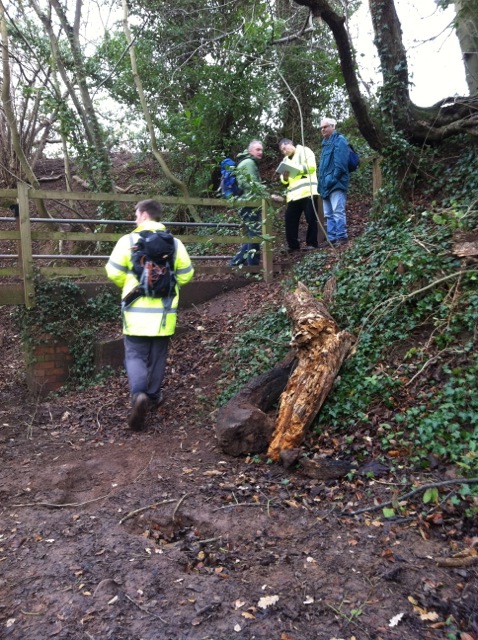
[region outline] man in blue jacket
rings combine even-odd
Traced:
[[[319,180],[318,189],[323,201],[324,216],[326,221],[327,237],[332,244],[337,245],[347,242],[346,207],[346,200],[349,183],[349,172],[348,168],[349,148],[346,138],[335,130],[336,122],[333,118],[322,118],[321,123],[321,132],[323,137],[322,146],[322,151],[319,168]]]

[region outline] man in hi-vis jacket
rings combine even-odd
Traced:
[[[135,431],[143,431],[146,414],[149,408],[156,408],[161,401],[161,387],[164,377],[169,341],[175,331],[180,287],[192,279],[194,271],[188,252],[180,240],[174,238],[175,251],[174,256],[174,270],[177,284],[172,296],[166,303],[165,299],[146,296],[139,297],[130,304],[123,308],[123,328],[125,355],[125,366],[129,383],[132,407],[128,422],[131,429]],[[144,200],[137,204],[135,210],[136,227],[133,232],[122,237],[118,241],[105,268],[109,279],[122,289],[122,301],[139,285],[138,280],[133,272],[132,249],[139,237],[140,231],[166,231],[165,225],[160,222],[162,211],[160,203],[154,200]]]
[[[285,232],[289,252],[300,251],[300,243],[298,237],[300,218],[303,211],[307,222],[306,243],[306,249],[318,249],[318,241],[317,205],[318,201],[316,162],[315,156],[310,148],[300,145],[296,145],[289,139],[283,138],[279,143],[279,149],[293,169],[293,171],[286,171],[280,175],[281,182],[286,186],[286,195],[287,207],[285,213]]]

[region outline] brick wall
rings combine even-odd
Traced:
[[[44,396],[53,391],[60,389],[68,380],[72,358],[67,344],[48,334],[43,334],[35,345],[29,345],[25,348],[26,366],[26,377],[29,390],[36,395]]]

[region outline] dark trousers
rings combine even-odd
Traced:
[[[285,225],[286,239],[289,250],[296,250],[300,249],[300,244],[298,236],[300,220],[301,214],[304,212],[307,224],[306,241],[306,245],[314,247],[318,247],[318,227],[316,213],[318,205],[318,200],[317,196],[303,198],[295,201],[290,201],[287,205],[285,216]]]
[[[170,336],[157,336],[153,337],[124,335],[125,361],[125,366],[128,378],[131,396],[141,392],[146,393],[154,404],[160,400],[161,388],[164,377]]]
[[[248,207],[243,207],[239,212],[246,228],[246,235],[249,237],[256,237],[261,235],[262,221],[262,212],[261,208],[255,209]],[[256,243],[247,243],[242,245],[237,253],[230,262],[234,265],[246,264],[249,266],[259,265],[260,261],[260,245]]]

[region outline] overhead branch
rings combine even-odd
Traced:
[[[374,41],[378,52],[383,79],[383,89],[380,97],[381,109],[387,121],[413,144],[434,143],[463,132],[476,136],[478,129],[478,110],[475,102],[476,96],[469,98],[447,98],[428,108],[420,108],[411,101],[409,91],[410,84],[406,50],[403,44],[401,25],[395,7],[395,0],[369,0],[370,11],[375,36]],[[339,54],[341,67],[349,97],[360,131],[372,148],[380,152],[386,144],[388,139],[377,120],[373,120],[366,104],[360,93],[356,67],[344,17],[336,13],[328,0],[294,0],[297,5],[308,7],[316,18],[320,18],[331,29]]]
[[[384,147],[384,136],[370,115],[366,102],[361,94],[357,75],[355,69],[355,62],[351,45],[344,18],[335,11],[327,0],[293,0],[299,5],[308,7],[311,11],[314,18],[323,20],[331,30],[336,43],[343,75],[352,108],[356,117],[359,129],[371,147],[379,152]]]

